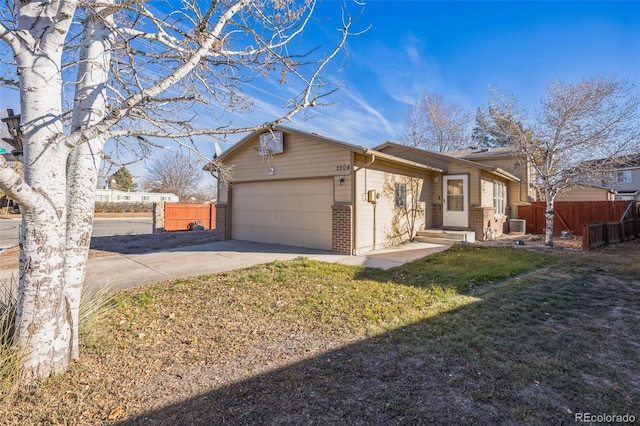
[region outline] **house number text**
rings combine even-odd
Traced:
[[[348,171],[350,170],[350,166],[349,164],[346,164],[342,165],[337,165],[336,168],[337,171]]]

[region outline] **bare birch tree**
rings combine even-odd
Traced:
[[[9,1],[0,3],[0,48],[3,73],[0,84],[19,90],[23,145],[24,179],[0,156],[0,188],[16,199],[22,207],[24,230],[21,245],[18,302],[13,342],[26,353],[23,378],[28,383],[67,369],[69,362],[78,358],[78,311],[92,228],[95,191],[105,140],[116,139],[129,151],[142,154],[160,138],[168,138],[186,146],[192,146],[189,138],[200,135],[218,136],[269,128],[310,107],[326,104],[325,97],[337,89],[322,78],[324,69],[343,48],[353,22],[345,3],[333,46],[328,49],[294,52],[314,12],[316,0],[279,0],[167,1],[87,0]],[[276,80],[299,92],[282,104],[282,115],[265,124],[235,128],[227,113],[251,110],[251,100],[242,90],[257,79]]]
[[[537,176],[537,185],[546,202],[545,244],[553,247],[554,202],[558,193],[577,184],[604,180],[619,162],[627,156],[635,154],[640,146],[640,125],[639,116],[640,98],[629,83],[610,77],[597,76],[572,85],[557,80],[548,84],[546,95],[541,101],[540,108],[530,126],[526,129],[519,123],[527,123],[526,118],[512,98],[497,94],[491,102],[495,118],[494,123],[504,134],[508,135],[520,154],[532,165]]]
[[[438,152],[442,152],[466,148],[468,144],[467,130],[470,120],[470,114],[454,102],[445,102],[441,96],[423,93],[420,99],[414,105],[410,107],[405,118],[402,132],[399,138],[403,144]]]

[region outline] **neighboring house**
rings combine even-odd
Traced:
[[[616,200],[617,192],[613,189],[595,185],[583,184],[581,185],[575,185],[560,192],[555,199],[557,201],[612,201]]]
[[[96,202],[112,202],[135,203],[173,202],[178,202],[179,197],[172,193],[158,193],[136,192],[130,192],[113,189],[99,189],[96,190],[95,199]]]
[[[219,156],[217,160],[233,166],[232,181],[226,185],[221,182],[218,187],[217,222],[216,230],[220,238],[275,243],[322,249],[351,254],[359,254],[412,239],[419,230],[444,228],[473,231],[471,238],[495,237],[504,231],[509,209],[521,204],[519,178],[499,167],[490,166],[392,143],[371,149],[284,127],[277,127],[274,132],[252,133]]]
[[[603,183],[603,186],[608,186],[617,191],[615,199],[618,200],[640,201],[640,154],[639,154],[623,162],[618,165],[611,175],[611,180]]]

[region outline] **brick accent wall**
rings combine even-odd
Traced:
[[[434,229],[438,229],[442,228],[443,224],[443,219],[442,204],[437,203],[433,203],[432,206],[431,228]]]
[[[470,212],[470,227],[476,234],[476,239],[481,241],[494,239],[504,234],[506,228],[507,216],[495,217],[495,207],[471,207]]]
[[[216,220],[214,234],[217,241],[227,240],[230,233],[227,232],[227,223],[226,219],[228,206],[225,204],[216,204]]]
[[[332,250],[339,253],[351,255],[353,246],[352,241],[352,205],[332,205]]]

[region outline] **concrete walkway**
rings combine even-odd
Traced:
[[[353,256],[341,255],[333,252],[273,244],[230,240],[139,254],[131,254],[127,255],[116,253],[112,256],[90,258],[88,264],[87,280],[90,285],[98,287],[106,286],[112,289],[122,289],[170,279],[218,273],[279,260],[284,261],[304,257],[325,262],[363,266],[384,269],[392,268],[439,251],[446,250],[446,246],[417,242],[409,243],[369,253],[364,256]],[[17,277],[18,270],[1,270],[0,281]]]

